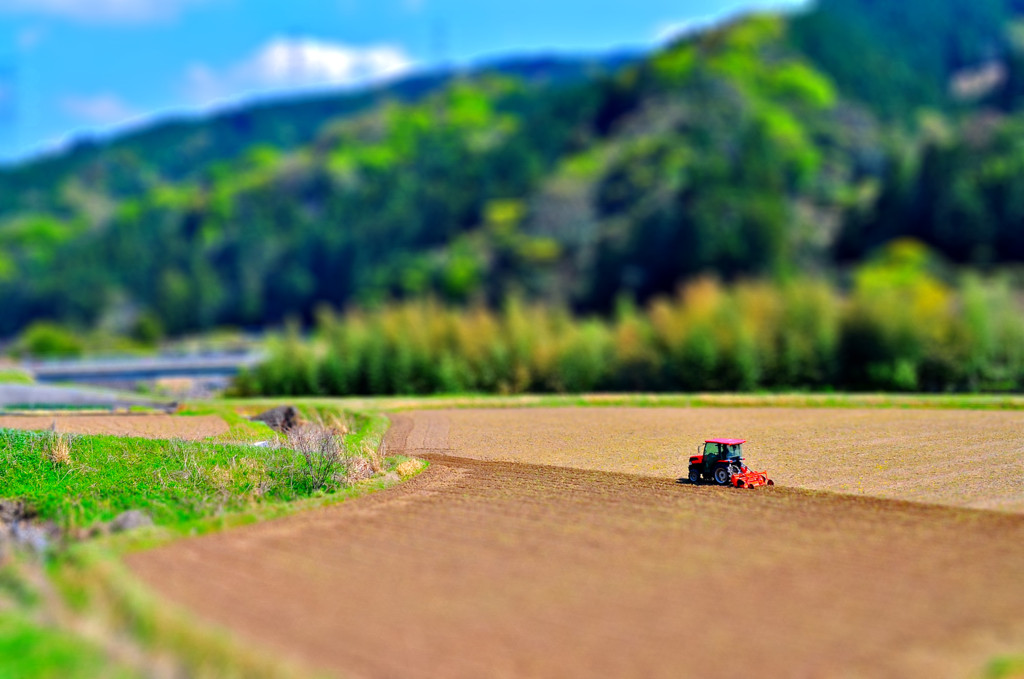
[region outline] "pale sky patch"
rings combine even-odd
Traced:
[[[400,47],[389,45],[359,47],[309,38],[288,38],[278,37],[271,40],[249,57],[224,69],[217,69],[201,63],[193,64],[188,70],[187,76],[189,93],[194,100],[204,103],[214,100],[263,93],[336,87],[341,88],[364,85],[394,77],[406,72],[414,65],[411,59]]]
[[[195,5],[207,0],[0,0],[0,13],[13,13],[57,17],[85,23],[139,23],[168,18],[176,15],[188,5]]]
[[[63,109],[72,116],[84,122],[99,125],[109,125],[122,123],[138,116],[138,112],[126,104],[119,96],[109,93],[87,96],[70,95],[62,98],[61,103]]]
[[[37,26],[25,27],[17,33],[16,40],[16,44],[20,51],[27,52],[34,50],[46,37],[46,29]]]
[[[15,106],[14,88],[12,83],[10,82],[0,74],[0,118],[5,118],[13,114]]]

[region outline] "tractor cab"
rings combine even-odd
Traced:
[[[709,470],[721,462],[738,464],[742,462],[742,444],[746,443],[746,440],[736,439],[711,439],[704,442],[702,450],[698,445],[698,454],[690,458],[691,465],[696,465]]]
[[[722,440],[705,442],[703,453],[705,460],[713,459],[734,462],[740,462],[743,460],[742,453],[742,445],[746,441],[738,440],[726,440]]]
[[[735,439],[709,439],[704,442],[703,447],[698,445],[698,454],[690,457],[689,472],[690,483],[697,484],[703,480],[712,481],[719,485],[732,485],[736,487],[754,487],[762,485],[773,485],[764,473],[750,471],[743,462],[742,446],[747,440]]]

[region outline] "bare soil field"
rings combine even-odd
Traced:
[[[176,439],[196,440],[226,434],[230,429],[220,416],[176,416],[160,414],[105,414],[101,415],[87,414],[60,414],[56,415],[0,416],[0,428],[42,431],[53,428],[62,433],[93,435],[108,435],[157,439]]]
[[[686,476],[688,458],[699,442],[710,437],[738,437],[750,440],[743,448],[749,464],[757,470],[767,469],[779,485],[958,506],[1024,512],[1024,412],[948,410],[772,408],[554,408],[417,411],[396,416],[395,436],[400,434],[411,452],[437,452],[484,460],[512,461],[671,478]]]
[[[672,479],[433,456],[432,465],[423,475],[394,489],[341,505],[173,544],[127,557],[130,568],[157,592],[273,652],[343,676],[366,677],[973,677],[994,654],[1024,648],[1024,516],[924,505],[776,487],[754,492],[677,484]],[[393,452],[413,443],[428,448],[442,442],[443,424],[416,431],[405,419],[391,437]]]

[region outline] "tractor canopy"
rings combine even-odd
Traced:
[[[701,461],[708,460],[742,460],[742,444],[747,441],[740,439],[712,439],[706,440]]]

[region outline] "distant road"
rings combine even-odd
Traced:
[[[240,355],[194,356],[133,359],[98,360],[27,363],[23,367],[32,373],[39,383],[121,383],[172,378],[229,378],[238,374],[242,369],[255,366],[263,359],[262,353]]]
[[[62,407],[118,409],[139,406],[169,409],[173,407],[171,403],[119,392],[85,387],[65,387],[61,386],[0,384],[0,409],[26,407],[38,408],[47,406]]]

